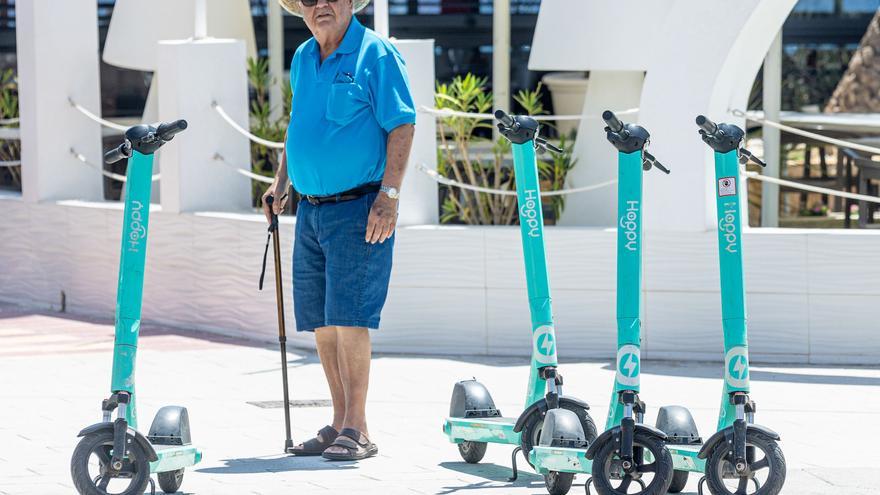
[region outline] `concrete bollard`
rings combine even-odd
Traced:
[[[100,113],[97,12],[95,0],[31,0],[16,3],[16,36],[18,55],[19,94],[23,199],[28,202],[68,199],[103,200],[101,173],[78,160],[71,154],[71,147],[97,165],[101,165],[101,127],[69,105],[69,97],[95,113]]]
[[[186,119],[190,125],[188,129],[160,151],[162,164],[161,203],[163,212],[220,211],[243,211],[251,208],[251,181],[234,170],[229,164],[250,170],[250,141],[231,127],[220,117],[212,106],[215,101],[241,126],[248,128],[248,93],[246,67],[246,45],[242,40],[208,39],[158,42],[158,72],[163,76],[159,89],[159,117],[161,121]],[[228,164],[215,159],[215,154],[220,154]]]

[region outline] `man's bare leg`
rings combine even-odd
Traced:
[[[338,353],[337,327],[333,326],[316,328],[315,333],[316,347],[330,391],[333,408],[333,414],[332,427],[338,432],[342,430],[345,417],[346,403],[344,390],[339,365],[340,360]],[[322,442],[327,439],[319,438]]]
[[[342,382],[342,386],[345,392],[345,415],[343,428],[353,428],[368,436],[365,408],[369,382],[369,375],[371,359],[371,343],[368,329],[361,327],[336,327],[337,351]],[[339,447],[330,447],[329,452],[343,454],[348,453],[346,449]]]

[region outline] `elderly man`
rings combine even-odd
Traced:
[[[333,405],[333,423],[321,429],[315,437],[293,448],[296,455],[320,455],[333,460],[358,460],[375,455],[379,448],[369,440],[365,410],[371,357],[369,329],[377,329],[386,297],[392,263],[393,237],[398,211],[398,197],[413,138],[415,113],[402,55],[387,40],[361,25],[353,14],[364,7],[370,0],[279,0],[286,10],[303,18],[313,36],[296,49],[291,65],[290,77],[293,99],[285,149],[275,180],[262,200],[268,217],[267,195],[282,199],[287,188],[288,171],[295,189],[304,197],[298,206],[293,259],[294,305],[297,331],[314,331],[317,350],[328,382]],[[280,200],[273,203],[277,214],[284,207]]]

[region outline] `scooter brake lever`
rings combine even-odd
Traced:
[[[671,171],[659,162],[653,155],[646,151],[644,151],[645,162],[657,168],[666,174],[670,174]]]
[[[751,161],[762,167],[766,167],[767,166],[765,162],[755,156],[755,155],[745,148],[739,148],[738,151],[741,158],[745,156],[745,162],[741,161],[743,165],[749,161]]]

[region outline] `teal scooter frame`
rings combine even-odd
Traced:
[[[166,493],[177,492],[182,482],[185,468],[199,463],[203,454],[191,444],[188,409],[178,406],[165,406],[158,411],[146,436],[138,431],[135,388],[135,364],[140,324],[154,152],[188,126],[185,120],[152,126],[140,125],[126,131],[124,143],[104,156],[109,164],[129,157],[125,190],[124,219],[117,296],[115,335],[110,397],[102,402],[103,420],[80,431],[80,440],[71,458],[71,472],[75,488],[82,495],[106,495],[109,489],[124,495],[142,495],[149,484],[155,493],[151,473],[157,473],[160,486]],[[89,472],[90,464],[96,464],[97,471]],[[110,421],[114,409],[117,413],[117,419]]]
[[[495,113],[500,133],[511,142],[518,201],[520,226],[532,328],[532,356],[524,410],[518,417],[503,417],[485,386],[474,379],[455,383],[449,413],[442,428],[450,441],[457,444],[462,458],[469,463],[478,463],[485,454],[488,443],[515,445],[512,455],[513,473],[511,480],[516,479],[516,453],[522,451],[527,461],[529,452],[537,442],[548,411],[564,410],[573,415],[582,442],[596,437],[595,426],[588,413],[589,406],[583,401],[562,395],[562,378],[557,369],[556,341],[551,306],[550,288],[545,249],[541,200],[535,148],[560,152],[540,136],[538,122],[527,116],[509,116],[498,109]],[[572,478],[551,481],[570,485]]]
[[[604,432],[586,448],[565,447],[559,440],[565,436],[550,428],[544,428],[539,446],[532,450],[531,459],[538,473],[592,473],[584,488],[588,491],[591,484],[603,495],[635,493],[657,495],[665,493],[672,478],[672,460],[664,445],[667,436],[661,431],[642,423],[646,404],[639,399],[641,362],[640,353],[642,250],[643,173],[655,167],[668,175],[669,171],[646,150],[651,135],[641,126],[623,123],[610,111],[605,111],[602,116],[607,125],[605,129],[607,139],[618,151],[617,298],[617,340],[616,375]],[[550,495],[565,495],[555,487],[547,486]],[[636,485],[641,488],[637,493],[629,490]]]
[[[754,423],[756,407],[750,396],[746,303],[743,266],[742,209],[743,192],[739,178],[739,165],[751,161],[761,166],[766,165],[743,147],[744,131],[733,124],[716,124],[702,115],[695,118],[702,140],[714,150],[719,261],[722,305],[722,321],[724,341],[724,383],[716,432],[702,444],[693,420],[688,410],[680,406],[662,407],[656,425],[671,437],[667,444],[672,454],[675,472],[670,492],[677,492],[683,489],[690,471],[705,473],[698,483],[698,491],[702,495],[705,482],[713,495],[749,495],[748,488],[754,487],[753,495],[777,495],[785,482],[786,469],[784,456],[778,444],[781,436],[768,428]],[[762,483],[757,477],[765,469],[767,474]],[[735,482],[736,488],[727,485]]]

